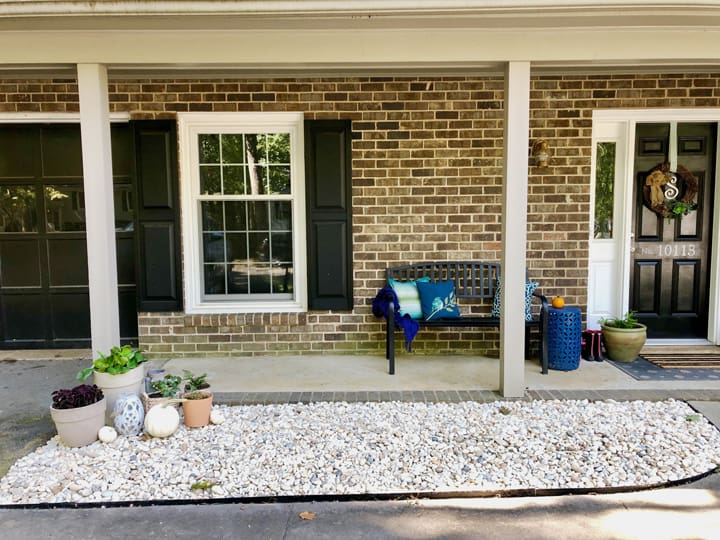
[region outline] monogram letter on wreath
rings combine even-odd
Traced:
[[[686,215],[697,207],[695,200],[698,190],[698,180],[689,170],[682,165],[678,165],[677,171],[671,171],[668,162],[657,165],[644,177],[643,198],[645,206],[659,215],[671,219]]]

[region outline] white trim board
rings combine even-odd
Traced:
[[[0,123],[80,123],[80,113],[68,113],[30,112],[28,113],[0,113]],[[110,121],[118,123],[123,122],[127,122],[131,119],[129,113],[109,113]]]

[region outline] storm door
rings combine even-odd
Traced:
[[[84,197],[80,129],[78,124],[28,125],[0,125],[0,348],[85,348],[90,346],[90,325]],[[133,187],[133,146],[130,125],[113,125],[112,146],[120,317],[120,332],[124,342],[137,342],[137,300],[135,280],[135,245]]]
[[[717,123],[637,123],[635,140],[633,237],[631,244],[630,308],[636,311],[641,322],[648,326],[648,337],[670,339],[707,338],[708,297],[713,198],[714,190]]]

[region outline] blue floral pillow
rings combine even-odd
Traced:
[[[418,282],[417,286],[420,296],[423,316],[425,320],[432,320],[444,318],[457,318],[461,316],[458,307],[455,293],[454,282],[449,281],[429,282]]]
[[[416,280],[400,281],[391,278],[387,280],[397,296],[399,304],[399,312],[401,316],[408,315],[413,319],[422,319],[423,315],[421,305],[418,289],[416,284],[422,282],[430,282],[430,277],[421,277]]]
[[[525,288],[525,321],[532,321],[531,305],[532,295],[539,285],[539,282],[526,281]],[[491,316],[496,317],[500,317],[501,311],[501,300],[502,283],[500,277],[498,277],[498,286],[495,295],[491,312]]]

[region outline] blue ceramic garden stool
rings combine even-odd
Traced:
[[[565,307],[560,309],[549,307],[548,312],[547,340],[548,354],[548,365],[549,369],[568,371],[578,369],[581,352],[582,316],[580,308],[576,307]]]

